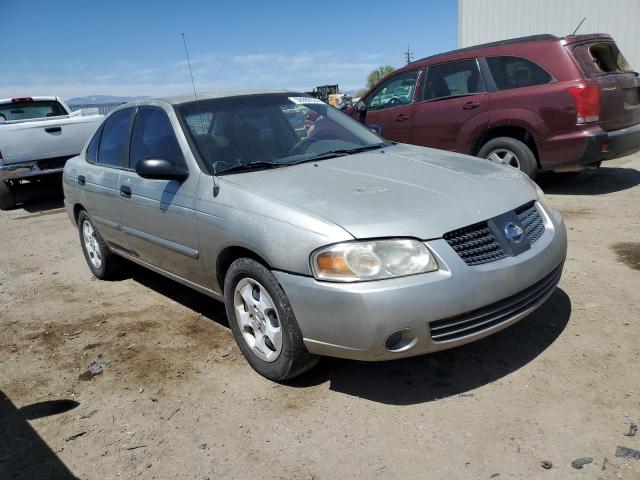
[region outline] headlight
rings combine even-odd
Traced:
[[[417,240],[407,239],[391,239],[387,240],[361,241],[346,242],[321,248],[311,255],[311,267],[314,277],[320,280],[324,280],[340,282],[350,282],[385,279],[434,271],[438,269],[437,262],[426,246]]]
[[[539,186],[538,184],[534,182],[535,187],[537,195],[538,195],[538,200],[543,203],[546,203],[546,197],[543,191]]]

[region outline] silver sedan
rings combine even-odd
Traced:
[[[566,253],[566,231],[560,214],[545,204],[537,186],[518,170],[467,156],[432,149],[388,142],[332,107],[303,94],[281,91],[251,91],[191,96],[146,100],[122,106],[109,115],[78,157],[68,161],[64,173],[65,202],[70,219],[77,226],[84,255],[93,274],[104,280],[119,270],[125,258],[224,302],[231,328],[243,355],[257,372],[276,381],[292,378],[314,365],[320,355],[366,360],[388,360],[446,349],[476,340],[513,324],[540,306],[557,287]]]

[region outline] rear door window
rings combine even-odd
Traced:
[[[442,99],[450,97],[463,96],[477,93],[481,93],[485,91],[484,84],[480,75],[478,65],[475,59],[466,60],[434,65],[428,67],[423,92],[423,100],[431,100]]]
[[[368,107],[369,110],[378,110],[410,104],[412,102],[417,80],[419,74],[419,70],[415,70],[395,77],[384,82],[375,92],[371,97]]]
[[[134,169],[139,161],[146,159],[159,159],[168,160],[178,167],[186,168],[186,164],[172,126],[165,112],[159,108],[149,107],[140,107],[137,113],[132,130],[130,152],[130,166]],[[197,125],[201,127],[198,120]]]
[[[497,56],[493,57],[485,57],[491,74],[498,90],[505,90],[547,84],[553,82],[553,77],[537,64],[525,58],[513,56]]]
[[[98,151],[97,163],[102,165],[119,167],[123,166],[123,160],[124,148],[130,120],[133,109],[129,108],[114,113],[106,120],[102,129],[102,133]]]

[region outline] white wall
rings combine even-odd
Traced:
[[[614,39],[632,67],[636,70],[640,69],[640,0],[458,0],[459,11],[458,27],[458,39],[459,47],[464,47],[489,42],[530,35],[548,33],[560,36],[565,36],[573,32],[583,17],[588,17],[579,30],[578,34],[595,33],[609,33]]]

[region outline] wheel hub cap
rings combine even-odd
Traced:
[[[84,220],[82,228],[82,232],[84,244],[87,254],[91,263],[96,269],[100,269],[102,264],[102,257],[97,235],[91,223],[87,220]]]
[[[274,301],[264,287],[258,282],[250,278],[244,278],[237,284],[234,294],[234,308],[238,325],[244,341],[258,357],[267,362],[273,362],[278,358],[282,350],[282,331]]]
[[[497,163],[514,167],[519,169],[520,165],[519,160],[517,156],[513,151],[506,149],[495,149],[488,154],[486,158],[491,161]]]

